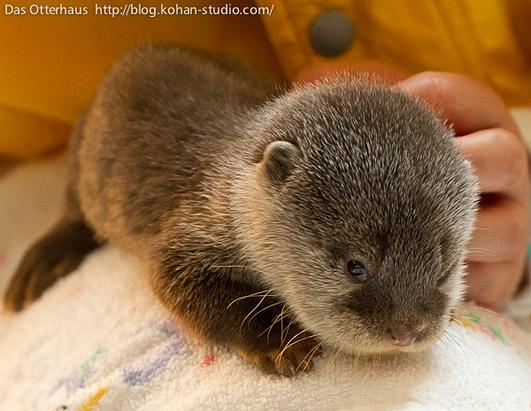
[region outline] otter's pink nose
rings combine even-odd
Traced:
[[[400,347],[404,347],[410,345],[415,341],[418,336],[417,332],[399,328],[391,328],[387,330],[387,335],[388,339],[392,344]]]

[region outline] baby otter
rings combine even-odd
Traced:
[[[78,265],[85,255],[107,240],[135,254],[146,263],[154,292],[180,323],[205,342],[228,346],[263,370],[289,376],[311,367],[311,357],[323,343],[352,354],[423,350],[442,334],[452,309],[461,297],[465,246],[472,230],[478,190],[471,168],[455,147],[452,133],[426,107],[402,92],[345,75],[282,93],[251,69],[226,58],[174,45],[149,43],[129,51],[107,72],[92,105],[77,125],[70,147],[71,169],[65,214],[59,223],[27,252],[5,296],[6,305],[18,311]]]

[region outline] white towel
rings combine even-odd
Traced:
[[[473,307],[464,307],[446,337],[425,354],[392,358],[378,363],[360,363],[347,356],[326,353],[316,360],[314,370],[305,375],[291,379],[263,375],[231,353],[219,349],[215,351],[190,343],[151,293],[137,260],[109,245],[89,256],[79,269],[51,288],[43,297],[20,314],[1,313],[0,318],[0,411],[63,410],[270,410],[424,410],[529,410],[531,406],[531,337],[504,316],[497,316]],[[24,166],[0,180],[0,292],[4,292],[8,280],[26,247],[58,219],[65,175],[65,160],[60,159]]]

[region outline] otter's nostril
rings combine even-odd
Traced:
[[[410,345],[415,341],[418,336],[417,332],[404,329],[400,328],[387,328],[387,337],[392,344],[398,346],[402,347]]]

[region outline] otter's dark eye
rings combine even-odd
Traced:
[[[352,280],[356,282],[364,282],[367,278],[367,270],[364,264],[357,260],[349,260],[346,265],[346,273],[348,277]]]

